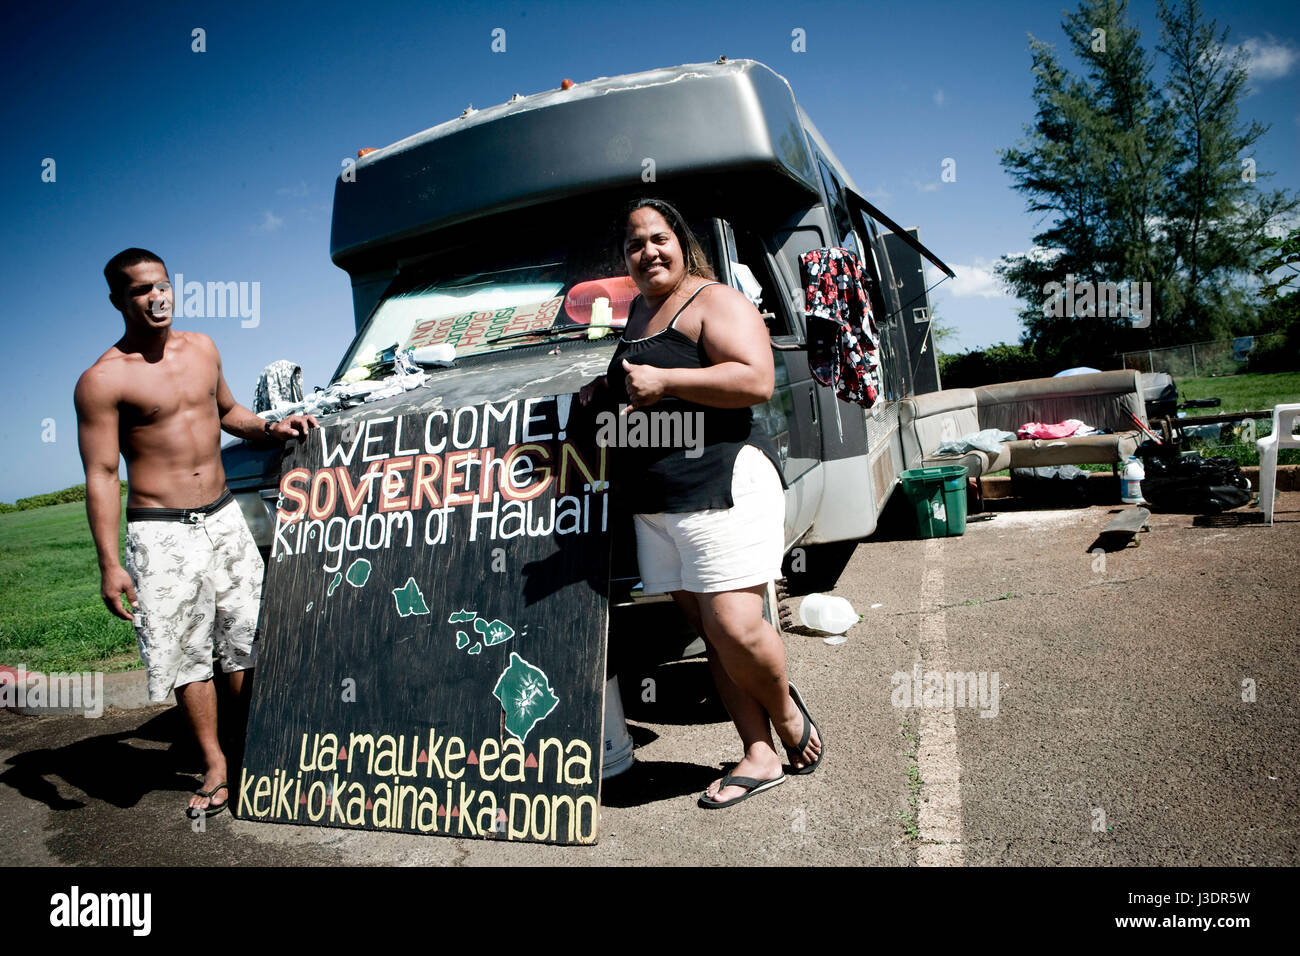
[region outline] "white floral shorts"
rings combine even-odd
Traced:
[[[213,513],[174,511],[167,509],[128,509],[124,563],[136,589],[134,620],[141,658],[146,666],[150,701],[163,701],[176,686],[212,679],[214,651],[226,673],[254,668],[264,564],[238,505],[228,493],[212,505]]]

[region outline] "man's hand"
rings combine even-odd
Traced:
[[[582,387],[578,392],[580,405],[585,406],[593,400],[597,391],[606,389],[608,385],[606,376],[602,375]]]
[[[311,415],[294,414],[271,424],[267,433],[281,441],[286,441],[290,439],[305,436],[311,428],[319,427],[317,420]]]
[[[112,614],[127,621],[133,621],[133,612],[122,603],[122,595],[124,591],[132,607],[137,604],[137,598],[131,577],[123,567],[119,565],[102,571],[101,597]]]
[[[666,370],[643,364],[633,364],[624,359],[622,363],[627,374],[626,381],[626,388],[630,404],[626,410],[632,410],[655,404],[665,396],[668,383]]]

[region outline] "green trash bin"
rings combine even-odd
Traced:
[[[964,535],[966,522],[967,472],[963,466],[941,466],[906,470],[900,476],[904,491],[916,514],[919,538],[929,538]]]

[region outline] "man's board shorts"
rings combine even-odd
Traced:
[[[769,458],[759,448],[745,444],[737,454],[732,475],[733,508],[679,513],[635,514],[638,563],[645,595],[682,590],[694,593],[712,593],[744,589],[780,578],[784,546],[785,501],[781,480]]]
[[[163,701],[176,686],[212,679],[214,651],[226,673],[255,668],[257,630],[264,564],[238,505],[228,489],[214,503],[195,509],[128,508],[124,564],[134,583],[137,598],[133,609],[140,654],[146,668],[150,701]]]

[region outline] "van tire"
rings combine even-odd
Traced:
[[[784,579],[780,581],[773,581],[769,582],[764,592],[762,615],[764,620],[775,628],[778,634],[781,634],[788,623],[787,614],[783,613],[780,597],[781,592],[784,591]]]

